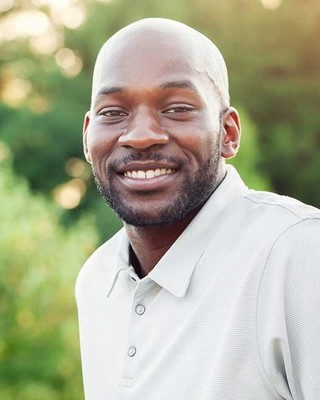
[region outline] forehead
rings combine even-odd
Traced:
[[[195,47],[192,39],[188,40],[184,37],[168,33],[144,32],[139,32],[128,36],[124,36],[108,42],[101,51],[98,57],[94,73],[93,90],[93,95],[103,86],[123,86],[129,88],[136,85],[160,86],[165,82],[171,81],[192,80],[195,85],[197,80],[202,80],[206,73],[206,69],[203,61],[200,57],[196,55]]]

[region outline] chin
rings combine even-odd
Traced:
[[[107,201],[111,207],[123,222],[130,225],[143,227],[150,226],[159,226],[164,225],[171,224],[177,221],[183,217],[185,213],[183,210],[172,209],[172,206],[158,207],[154,207],[150,208],[150,204],[143,208],[139,207],[134,207],[131,205],[127,206],[121,202],[117,202],[115,205],[113,202]]]
[[[142,213],[132,213],[129,215],[119,215],[118,213],[119,216],[126,224],[138,227],[145,227],[169,225],[174,223],[180,220],[181,218],[176,216],[166,215],[159,216],[159,215],[154,216],[148,215],[146,215]]]

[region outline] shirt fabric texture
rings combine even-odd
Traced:
[[[95,251],[83,267],[77,279],[76,294],[79,316],[80,340],[85,400],[320,400],[320,210],[284,196],[250,190],[245,185],[234,168],[228,165],[226,177],[182,234],[148,275],[141,280],[129,264],[129,241],[124,229]]]

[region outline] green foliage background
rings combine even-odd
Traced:
[[[31,194],[24,180],[15,178],[8,163],[2,163],[0,174],[0,218],[1,222],[0,241],[0,269],[1,273],[0,290],[0,361],[0,398],[4,400],[19,399],[25,400],[78,399],[81,392],[81,381],[79,361],[76,311],[74,302],[73,287],[79,268],[84,259],[93,251],[97,237],[92,222],[87,218],[76,222],[72,229],[60,228],[59,221],[61,211],[44,197]]]
[[[320,207],[319,171],[320,129],[320,49],[318,42],[320,35],[320,2],[316,0],[184,0],[67,0],[63,1],[37,0],[4,1],[0,5],[0,213],[1,220],[0,263],[1,274],[0,291],[0,398],[5,400],[18,399],[26,400],[81,399],[82,393],[76,314],[73,292],[74,281],[83,261],[98,244],[108,238],[121,224],[104,204],[93,186],[89,168],[83,162],[81,134],[83,115],[89,107],[92,69],[97,52],[105,40],[119,28],[140,18],[156,16],[177,19],[203,32],[215,42],[224,54],[229,69],[232,104],[239,109],[242,118],[243,134],[241,151],[233,161],[249,186],[258,189],[271,189]],[[47,19],[49,33],[35,33],[31,13],[39,13]],[[67,196],[69,188],[76,190],[79,199],[66,208],[58,193]],[[25,12],[30,12],[22,22],[14,23],[14,18]],[[40,47],[33,44],[40,39],[46,39]],[[272,10],[265,7],[276,3],[280,6]],[[70,67],[66,53],[76,65]],[[50,39],[56,39],[56,46],[50,44]]]

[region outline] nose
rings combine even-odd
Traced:
[[[144,150],[152,146],[157,145],[163,145],[169,142],[169,137],[167,133],[164,129],[160,127],[155,117],[147,115],[144,113],[141,115],[137,115],[133,122],[131,126],[124,130],[123,134],[119,137],[118,142],[123,146],[132,147],[139,150]]]

